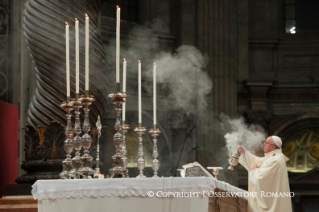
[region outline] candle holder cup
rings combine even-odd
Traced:
[[[212,172],[214,175],[216,180],[218,180],[218,177],[220,170],[223,170],[223,167],[207,167],[208,170],[214,170]]]

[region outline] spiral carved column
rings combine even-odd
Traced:
[[[23,21],[24,25],[24,35],[31,55],[35,65],[36,76],[37,80],[36,89],[28,109],[28,124],[34,127],[39,126],[45,127],[49,125],[51,121],[55,121],[64,125],[66,124],[65,113],[59,106],[61,102],[66,100],[66,83],[65,36],[65,22],[68,22],[70,26],[70,69],[71,97],[75,97],[75,50],[74,27],[74,19],[77,18],[80,22],[80,94],[84,94],[84,71],[85,63],[84,24],[85,12],[90,18],[90,94],[95,95],[96,101],[90,108],[91,111],[90,116],[91,123],[95,123],[98,115],[103,115],[106,108],[108,84],[106,55],[99,35],[97,29],[98,16],[103,0],[79,0],[57,1],[44,1],[28,0],[25,5]]]

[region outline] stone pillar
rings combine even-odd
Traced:
[[[210,110],[208,116],[217,116],[222,112],[234,117],[237,112],[237,103],[236,99],[238,66],[237,57],[237,22],[236,18],[237,14],[237,1],[231,0],[200,0],[197,5],[197,45],[199,49],[203,54],[207,54],[209,58],[209,62],[206,68],[207,73],[211,78],[213,85],[212,91],[209,97]],[[224,148],[225,144],[223,135],[215,133],[214,126],[205,126],[208,125],[199,119],[200,124],[199,141],[199,146],[204,147],[198,154],[198,158],[204,167],[209,166],[221,166],[226,165],[228,157],[228,151]],[[236,173],[224,169],[221,175],[221,179],[227,178],[228,182],[237,185],[237,180]],[[208,127],[210,128],[205,135],[204,129]]]
[[[210,96],[210,100],[216,115],[222,112],[232,115],[236,115],[236,87],[237,65],[237,45],[236,41],[237,37],[236,23],[236,1],[232,0],[203,0],[198,2],[198,47],[204,54],[208,54],[209,59],[209,63],[206,70],[213,82],[213,89]]]
[[[245,112],[244,113],[245,118],[248,123],[262,126],[267,133],[268,131],[269,125],[272,114],[273,113],[269,110],[268,109],[268,92],[269,88],[273,85],[273,81],[255,80],[249,80],[245,83],[249,89],[250,93],[249,104],[250,102],[250,110]]]

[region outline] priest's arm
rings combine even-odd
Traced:
[[[241,165],[245,167],[248,172],[250,172],[255,165],[257,165],[257,162],[259,159],[260,158],[255,156],[247,150],[243,146],[239,145],[237,150],[241,153],[241,155],[238,160]]]

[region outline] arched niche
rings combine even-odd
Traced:
[[[287,163],[287,167],[288,171],[293,172],[306,172],[314,168],[319,166],[319,116],[316,114],[306,114],[308,115],[301,116],[291,120],[285,124],[280,127],[274,134],[277,135],[283,139],[283,144],[282,148],[283,152],[289,159]]]

